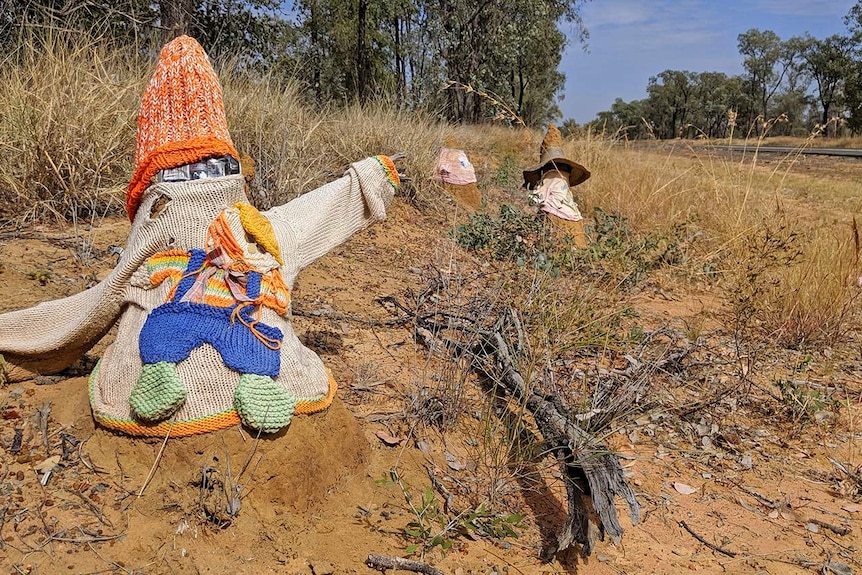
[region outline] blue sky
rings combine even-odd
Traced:
[[[560,104],[564,119],[573,118],[580,123],[592,121],[598,112],[608,110],[617,96],[627,101],[645,98],[648,79],[667,69],[697,72],[714,71],[733,75],[742,73],[742,58],[738,52],[736,36],[752,28],[775,31],[783,40],[807,32],[818,39],[846,31],[843,18],[857,0],[593,0],[583,5],[581,14],[590,35],[585,49],[575,41],[568,47],[559,69],[567,75],[564,97]]]

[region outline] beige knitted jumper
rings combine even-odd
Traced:
[[[158,416],[141,419],[130,406],[130,397],[143,369],[138,337],[150,312],[168,300],[175,282],[152,283],[146,262],[159,253],[205,247],[208,227],[219,214],[238,203],[247,203],[242,175],[188,182],[153,184],[144,193],[123,254],[110,276],[92,288],[67,298],[0,315],[0,350],[8,363],[38,374],[56,373],[75,361],[101,338],[119,318],[118,332],[90,379],[90,399],[95,418],[105,426],[135,435],[163,435],[170,427],[172,436],[185,435],[222,428],[240,422],[234,396],[241,373],[227,367],[217,348],[205,343],[194,348],[187,359],[177,362],[175,371],[188,393],[180,407],[158,422]],[[283,263],[279,271],[287,287],[293,286],[298,272],[369,224],[383,219],[399,180],[389,158],[378,156],[352,164],[344,177],[262,214],[271,223]],[[259,321],[284,333],[279,351],[280,367],[274,382],[287,393],[293,413],[308,413],[328,407],[336,387],[318,355],[301,344],[290,326],[290,310],[280,315],[268,307],[261,307]],[[292,413],[278,414],[276,426],[261,423],[270,408],[264,397],[261,405],[250,405],[248,410],[259,414],[243,423],[271,432],[289,422]],[[161,209],[154,210],[157,200]]]

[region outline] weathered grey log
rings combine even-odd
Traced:
[[[599,518],[598,535],[603,541],[603,533],[607,533],[615,543],[619,543],[623,532],[613,503],[616,496],[622,497],[629,506],[632,523],[637,524],[639,517],[639,506],[634,493],[625,481],[622,468],[616,456],[604,446],[595,442],[591,435],[559,412],[552,402],[533,392],[527,392],[525,381],[515,367],[505,339],[498,331],[489,337],[501,372],[501,382],[508,392],[519,399],[526,400],[526,406],[533,415],[540,432],[549,445],[554,447],[566,481],[569,514],[564,528],[558,536],[557,551],[566,550],[574,541],[582,545],[581,554],[585,557],[591,553],[596,537],[591,534],[588,515],[581,499],[582,494],[573,475],[579,470],[587,482],[594,510]]]
[[[503,332],[507,322],[511,321],[518,336],[517,349],[524,349],[524,335],[515,311],[501,316],[492,329],[482,328],[478,319],[438,309],[430,313],[409,310],[414,314],[416,338],[432,351],[450,350],[460,355],[470,357],[473,368],[499,384],[506,393],[523,402],[533,416],[540,433],[558,460],[567,490],[567,519],[557,536],[557,542],[543,551],[542,558],[547,560],[576,543],[581,545],[581,556],[590,556],[597,538],[603,540],[605,532],[618,544],[623,532],[614,505],[615,498],[620,497],[628,504],[632,524],[639,522],[640,510],[634,493],[627,483],[617,457],[578,424],[569,414],[560,398],[543,396],[528,389],[526,382],[518,370]],[[469,343],[441,335],[446,329],[469,335]],[[632,359],[629,371],[617,375],[629,378],[643,365]],[[588,494],[598,522],[594,521],[584,499]],[[408,311],[405,306],[398,304],[399,310]]]
[[[425,563],[419,562],[398,557],[390,557],[371,554],[366,558],[366,565],[371,568],[378,570],[382,573],[390,569],[396,569],[422,573],[426,575],[445,575],[442,571]]]

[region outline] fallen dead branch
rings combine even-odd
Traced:
[[[820,527],[827,529],[840,536],[845,536],[851,533],[852,529],[848,527],[838,526],[817,519],[808,519],[808,523],[811,523]]]
[[[413,299],[415,308],[400,302],[393,296],[382,297],[402,314],[411,316],[416,338],[433,352],[444,351],[469,361],[472,369],[494,383],[498,390],[527,408],[548,448],[556,457],[566,483],[568,512],[565,524],[557,534],[557,541],[542,553],[546,559],[577,544],[581,544],[581,555],[585,557],[591,554],[596,538],[603,540],[606,532],[615,543],[620,542],[623,531],[613,502],[618,496],[628,504],[632,524],[638,524],[640,509],[635,494],[626,481],[618,458],[582,424],[575,409],[554,393],[543,394],[525,380],[518,368],[517,359],[528,346],[518,314],[513,308],[497,312],[486,302],[475,302],[469,307],[446,309],[434,293],[440,286],[437,282]],[[606,374],[622,387],[629,386],[628,393],[614,395],[610,388],[597,390],[598,401],[613,405],[611,410],[595,409],[595,426],[601,431],[611,424],[613,414],[629,407],[618,395],[625,395],[629,403],[639,396],[647,367],[635,358],[629,358],[629,368]],[[593,512],[587,507],[584,495],[589,495]],[[667,361],[680,361],[680,356]]]
[[[371,568],[379,571],[382,573],[389,569],[395,569],[421,573],[428,575],[444,575],[444,572],[425,563],[420,562],[397,557],[389,557],[372,554],[370,554],[366,560],[366,565]]]

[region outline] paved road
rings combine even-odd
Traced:
[[[723,150],[738,151],[748,153],[779,153],[786,154],[797,153],[807,155],[840,156],[858,158],[862,158],[862,149],[846,148],[803,148],[786,146],[744,145],[734,145],[730,146],[722,145],[710,145],[705,147],[717,150]]]

